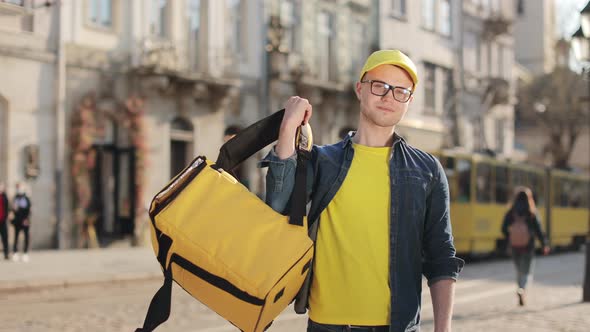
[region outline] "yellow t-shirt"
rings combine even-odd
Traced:
[[[354,144],[354,157],[346,179],[332,201],[322,213],[316,245],[313,280],[309,301],[310,306],[309,315],[313,321],[326,324],[374,325],[389,325],[390,311],[389,260],[390,181],[389,172],[389,160],[391,148],[377,148]]]

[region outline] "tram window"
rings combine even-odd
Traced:
[[[441,157],[440,160],[442,166],[443,166],[449,185],[451,197],[451,201],[456,201],[456,190],[457,184],[456,186],[455,157]]]
[[[470,185],[471,181],[471,167],[472,169],[471,161],[459,159],[457,162],[457,171],[458,185],[457,201],[462,202],[469,202],[471,195]]]
[[[590,206],[590,181],[583,181],[582,184],[582,201],[581,199],[582,204],[581,207],[585,208],[589,208]]]
[[[574,208],[579,208],[584,207],[585,195],[584,191],[586,184],[585,182],[577,180],[572,180],[571,185],[572,191],[571,189],[570,198],[570,206]]]
[[[501,166],[495,166],[495,197],[497,203],[507,203],[509,194],[508,171],[507,167]]]
[[[556,206],[560,206],[561,196],[561,179],[557,178],[553,178],[552,181],[552,204]]]
[[[570,181],[566,180],[562,180],[561,183],[561,192],[559,205],[563,207],[565,207],[569,206],[570,192],[571,194],[572,187]]]
[[[531,188],[536,205],[540,205],[541,206],[545,204],[545,195],[543,178],[541,175],[537,174],[531,174],[530,182],[531,186]]]
[[[516,169],[512,171],[512,183],[515,188],[518,186],[527,186],[527,179],[525,171]]]
[[[477,164],[476,183],[476,187],[477,201],[483,203],[487,203],[491,201],[491,191],[492,187],[491,168],[489,165],[483,164]]]

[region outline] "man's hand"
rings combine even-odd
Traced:
[[[285,113],[282,121],[277,144],[275,148],[275,152],[280,159],[285,159],[291,156],[295,151],[295,139],[297,128],[302,125],[308,122],[312,115],[312,107],[308,100],[297,96],[293,96],[286,102],[285,109]]]

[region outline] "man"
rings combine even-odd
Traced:
[[[8,233],[7,222],[8,216],[10,209],[8,198],[5,192],[5,186],[3,182],[0,182],[0,235],[3,247],[4,259],[7,260],[9,259],[8,240]]]
[[[450,331],[455,281],[465,262],[455,257],[449,214],[449,191],[445,174],[439,162],[434,157],[411,146],[395,132],[396,125],[401,121],[412,101],[418,78],[416,67],[406,55],[396,50],[381,50],[370,55],[361,72],[355,90],[361,105],[357,130],[335,145],[313,147],[309,169],[313,181],[308,181],[308,191],[311,202],[308,218],[313,225],[318,225],[315,256],[311,272],[311,284],[307,299],[303,299],[309,309],[308,332],[332,331],[389,332],[418,331],[421,299],[421,280],[423,273],[428,280],[432,299],[436,332]],[[260,165],[270,167],[267,176],[267,203],[277,211],[285,213],[293,187],[296,163],[294,138],[298,126],[309,121],[312,114],[312,107],[307,100],[299,97],[291,97],[287,102],[277,144]]]
[[[24,233],[24,246],[22,258],[23,262],[28,262],[29,258],[28,254],[30,234],[29,232],[30,228],[30,219],[31,203],[29,198],[25,192],[22,184],[18,183],[16,185],[16,194],[13,201],[13,210],[14,216],[13,223],[15,230],[13,249],[13,261],[19,261],[18,249],[19,235],[21,231]]]

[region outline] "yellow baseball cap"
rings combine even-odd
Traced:
[[[381,65],[388,64],[394,65],[400,67],[406,71],[410,76],[414,84],[414,88],[418,83],[418,79],[417,70],[415,65],[410,58],[400,51],[398,50],[379,50],[371,54],[367,59],[360,73],[359,82],[367,72]]]

